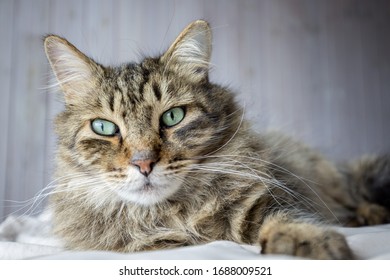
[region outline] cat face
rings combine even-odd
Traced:
[[[230,139],[237,128],[239,120],[235,103],[227,90],[208,82],[208,70],[211,48],[211,35],[208,23],[201,21],[197,21],[189,25],[179,36],[165,54],[157,58],[148,58],[137,64],[129,64],[114,68],[104,67],[87,57],[64,39],[56,36],[48,36],[45,40],[45,50],[56,77],[65,97],[65,110],[56,118],[56,128],[59,139],[59,158],[61,168],[60,172],[71,179],[71,184],[82,187],[98,201],[108,199],[147,205],[152,205],[184,193],[191,194],[188,180],[201,180],[200,175],[193,172],[193,167],[207,159],[207,155],[216,151]]]

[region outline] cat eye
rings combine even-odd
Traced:
[[[119,132],[119,130],[118,126],[114,123],[106,120],[100,119],[96,119],[91,122],[91,127],[94,132],[99,135],[106,136],[113,136]]]
[[[169,110],[164,113],[163,114],[161,119],[163,124],[168,127],[170,127],[174,126],[178,124],[184,119],[185,113],[184,109],[181,107],[175,107]]]

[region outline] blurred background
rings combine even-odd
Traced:
[[[51,74],[42,46],[42,36],[52,33],[64,36],[81,50],[103,64],[118,64],[131,61],[140,61],[144,55],[160,55],[189,22],[198,19],[208,20],[214,30],[211,80],[228,85],[237,92],[238,99],[246,108],[246,114],[257,130],[278,129],[306,142],[333,160],[344,160],[365,154],[390,152],[390,0],[163,0],[159,1],[143,0],[66,0],[0,0],[0,119],[1,123],[0,144],[0,221],[10,213],[24,214],[29,208],[20,209],[20,203],[31,198],[51,182],[54,164],[55,138],[52,127],[52,119],[63,108],[56,94],[47,89]]]

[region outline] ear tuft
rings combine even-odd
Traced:
[[[102,69],[94,62],[65,39],[55,35],[48,35],[44,41],[44,47],[48,59],[59,84],[65,95],[65,100],[68,102],[75,98],[77,98],[81,95],[90,92],[94,85]]]
[[[202,20],[198,20],[188,25],[180,34],[168,50],[162,57],[162,61],[169,67],[193,79],[198,80],[207,78],[209,68],[211,53],[211,45],[212,37],[211,30],[208,23]]]

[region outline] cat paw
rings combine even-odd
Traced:
[[[359,226],[372,225],[384,224],[390,222],[390,214],[389,210],[384,207],[380,205],[369,203],[363,203],[357,207],[356,214],[357,223]]]
[[[332,230],[328,230],[311,224],[303,223],[291,223],[269,222],[263,226],[260,235],[261,254],[285,254],[304,258],[317,259],[352,259],[353,257],[350,249],[343,235],[340,234]]]

